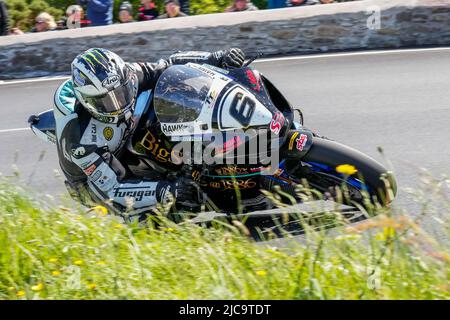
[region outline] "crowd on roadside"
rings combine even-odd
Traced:
[[[77,4],[70,5],[66,10],[65,17],[58,21],[55,21],[54,17],[46,12],[41,12],[35,17],[34,26],[30,32],[40,32],[108,25],[113,24],[113,0],[75,0]],[[126,23],[138,21],[147,21],[157,19],[184,17],[190,15],[189,6],[189,0],[164,0],[164,14],[159,14],[159,10],[153,0],[140,0],[141,5],[136,10],[129,1],[123,1],[120,5],[118,12],[118,19],[117,23]],[[268,0],[268,9],[333,3],[335,0]],[[16,27],[9,27],[8,22],[8,14],[7,7],[4,1],[0,0],[0,35],[19,35],[25,33]],[[224,12],[236,12],[260,10],[249,0],[234,0],[233,4],[226,8]],[[85,9],[86,7],[87,15],[85,15]]]

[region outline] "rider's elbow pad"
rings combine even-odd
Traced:
[[[125,168],[121,163],[113,154],[109,152],[107,152],[100,154],[100,155],[104,161],[111,169],[115,174],[118,181],[120,182],[126,177],[126,173],[127,173]]]

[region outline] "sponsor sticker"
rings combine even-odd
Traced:
[[[105,127],[103,131],[103,135],[107,141],[109,141],[113,138],[114,134],[114,130],[110,127]]]
[[[228,152],[226,151],[231,150],[236,148],[242,144],[243,142],[239,136],[236,136],[231,139],[225,142],[221,148],[216,148],[216,153],[218,154]]]
[[[92,164],[92,165],[85,169],[84,172],[87,176],[93,175],[92,174],[95,170],[98,167],[94,164]]]
[[[148,129],[146,134],[140,142],[138,142],[137,147],[141,147],[146,150],[150,151],[149,155],[153,157],[159,162],[164,162],[162,163],[171,162],[171,152],[167,149],[163,147],[160,146],[160,140],[155,137]]]
[[[104,175],[104,176],[101,177],[98,181],[99,182],[97,182],[100,187],[102,187],[110,180],[109,177]]]
[[[261,172],[265,170],[268,170],[272,167],[268,166],[269,167],[259,166],[261,167],[250,168],[250,172],[254,173],[257,172]]]
[[[127,187],[129,188],[123,187],[125,188],[115,188],[114,191],[114,196],[115,198],[120,197],[129,197],[134,198],[134,200],[138,202],[143,200],[145,196],[146,197],[155,196],[156,193],[155,190],[151,190],[135,187]]]
[[[91,128],[92,142],[96,143],[97,141],[97,128],[96,124],[91,124]]]
[[[290,140],[288,148],[289,150],[293,150],[294,143],[295,139],[299,134],[299,132],[295,132],[292,136]]]
[[[308,138],[307,135],[303,134],[301,134],[299,138],[296,140],[297,142],[296,148],[300,151],[303,151],[303,149],[306,144]]]
[[[113,75],[109,77],[102,81],[102,86],[108,89],[115,87],[120,81],[120,76],[118,75]]]
[[[280,112],[276,112],[271,121],[270,125],[270,129],[274,134],[278,135],[285,122],[285,118],[283,114]]]
[[[216,75],[216,73],[210,69],[199,65],[191,65],[191,67],[195,67],[194,68],[209,75],[212,77],[215,77]]]
[[[162,127],[162,131],[165,133],[171,133],[175,132],[182,131],[188,128],[189,127],[185,124],[163,124]]]
[[[236,176],[246,174],[248,174],[248,172],[247,168],[243,167],[234,166],[231,166],[227,167],[223,167],[215,169],[216,174],[222,176]]]
[[[94,184],[100,189],[104,191],[109,190],[112,188],[115,182],[115,180],[108,176],[100,174],[98,179],[93,181]],[[101,172],[102,171],[98,170],[93,174],[97,176],[97,172]]]
[[[98,180],[102,175],[102,172],[99,170],[97,171],[92,175],[91,180],[94,182]]]
[[[116,117],[100,116],[98,118],[99,121],[107,123],[114,123],[116,121]]]
[[[81,162],[80,166],[82,169],[86,169],[91,163],[91,161],[87,161],[82,163]]]
[[[86,151],[84,147],[80,146],[80,147],[75,148],[77,149],[72,149],[72,155],[76,158],[78,159],[79,158],[83,157],[85,155]]]
[[[204,65],[208,68],[223,74],[229,74],[229,71],[215,66],[203,64]]]
[[[217,182],[212,182],[210,183],[210,187],[218,189],[222,189],[222,191],[240,189],[238,190],[251,189],[259,185],[251,178],[250,178],[246,180],[228,180],[223,179]]]
[[[217,92],[214,90],[212,90],[206,99],[206,105],[210,108],[211,108],[216,104],[214,103],[217,97]]]
[[[258,80],[255,75],[252,71],[253,70],[247,70],[246,73],[248,79],[250,83],[252,89],[259,92],[260,90],[260,85]]]

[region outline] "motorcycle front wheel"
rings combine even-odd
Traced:
[[[329,191],[336,187],[341,187],[345,186],[350,199],[346,202],[352,201],[363,204],[365,194],[373,204],[377,202],[385,206],[389,205],[394,199],[397,191],[397,186],[396,181],[392,173],[381,164],[375,160],[361,152],[340,143],[331,140],[315,137],[314,142],[308,152],[301,161],[309,168],[308,173],[305,177],[311,187],[324,193]]]

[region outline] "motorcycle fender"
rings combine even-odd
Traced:
[[[284,151],[287,156],[292,157],[299,159],[305,156],[311,147],[313,143],[313,135],[310,131],[302,129],[297,129],[295,130],[291,130],[288,134],[287,138],[285,141]]]

